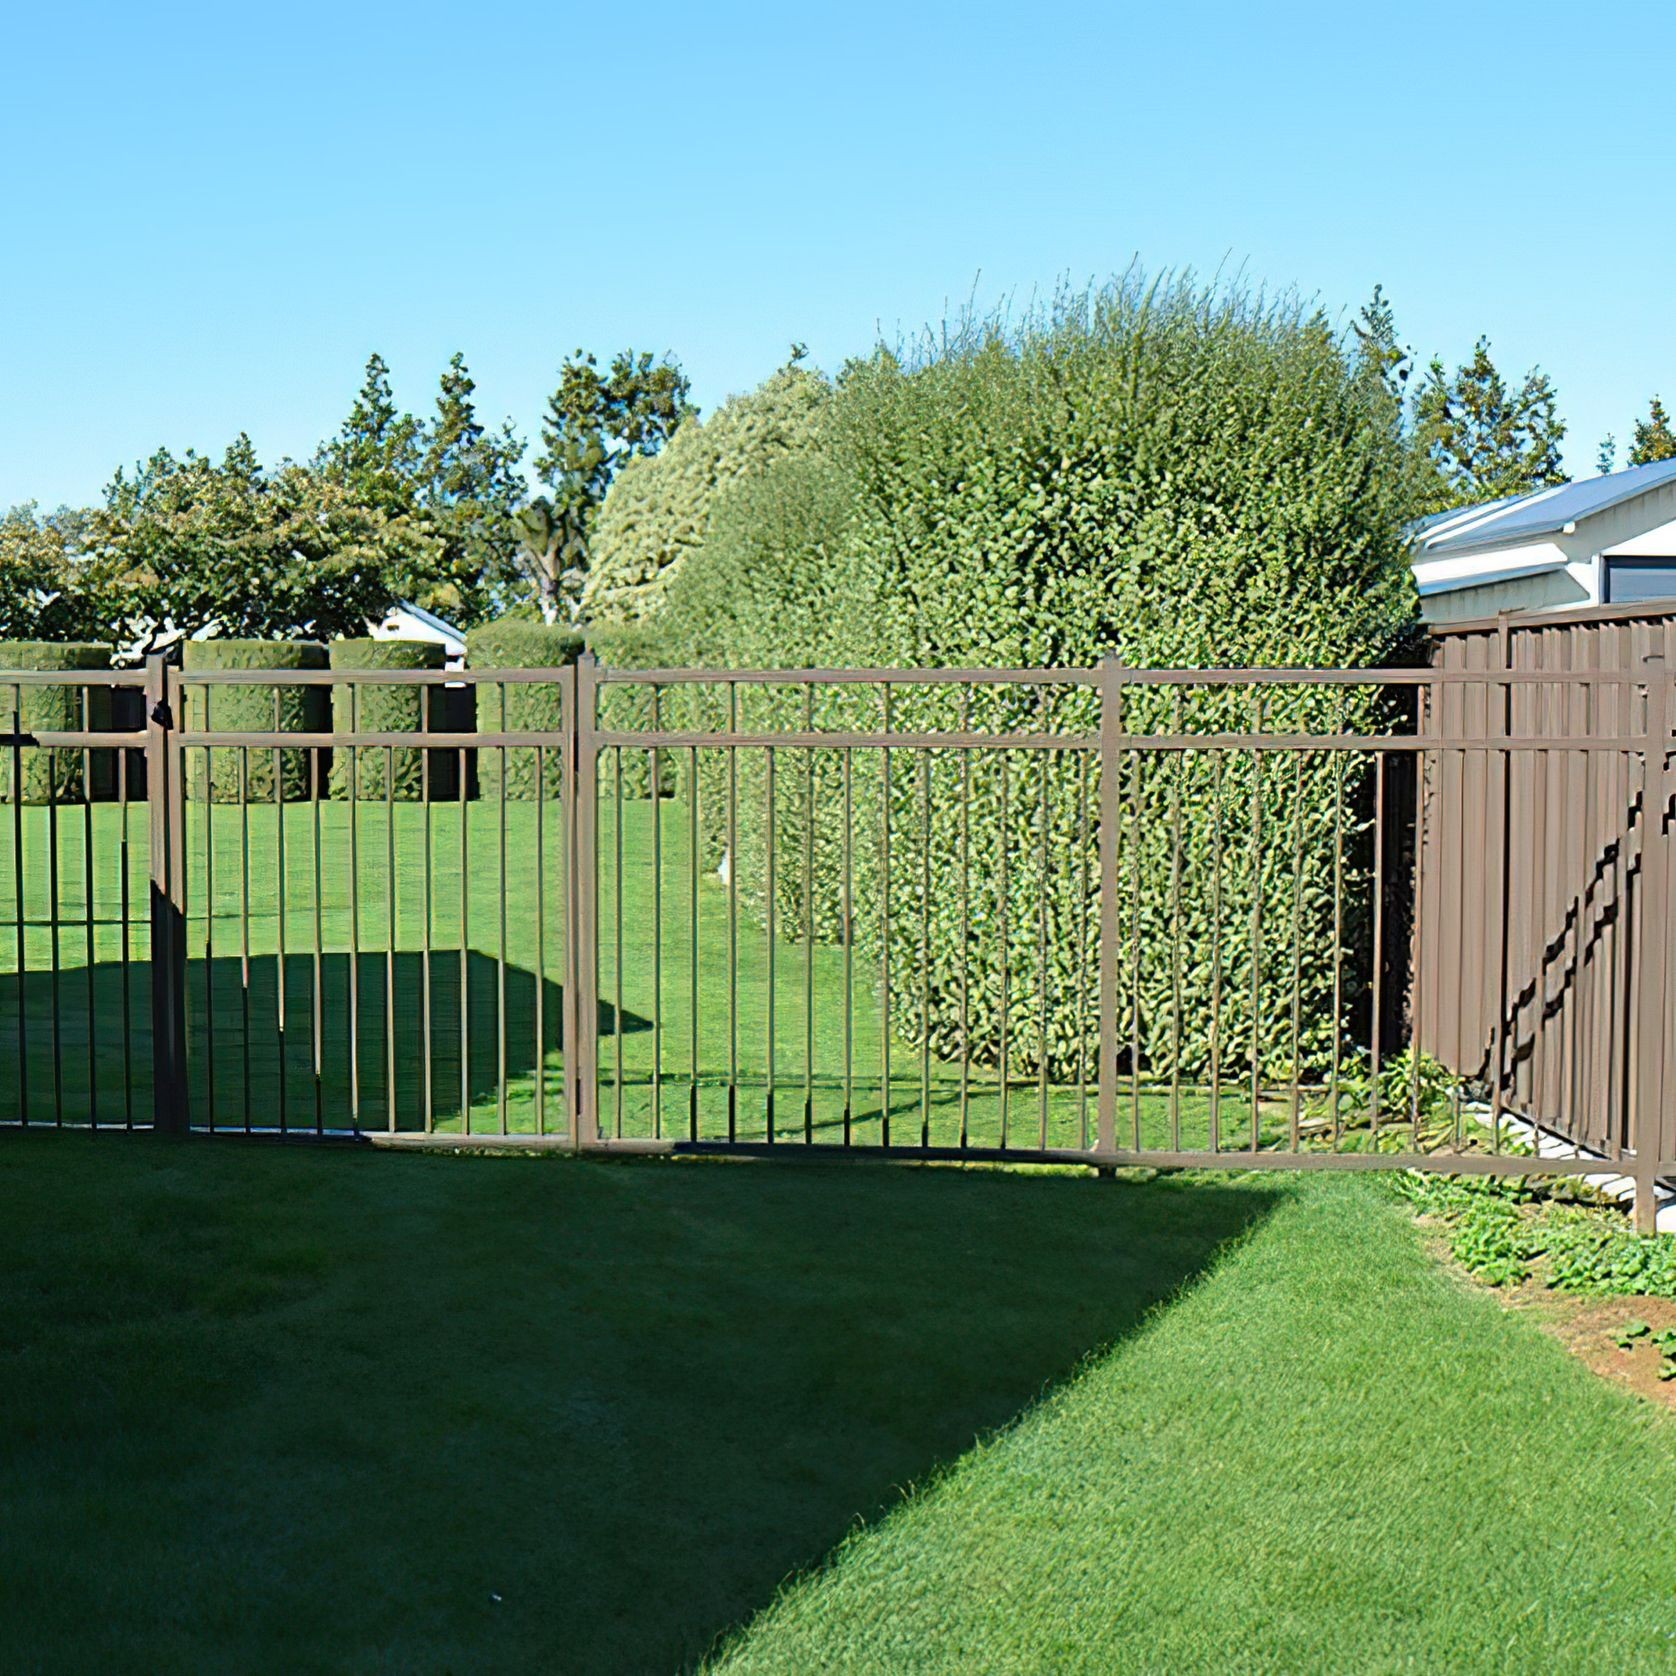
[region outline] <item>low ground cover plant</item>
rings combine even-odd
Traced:
[[[1619,1349],[1629,1351],[1645,1340],[1659,1355],[1658,1378],[1666,1382],[1676,1380],[1676,1328],[1669,1327],[1655,1331],[1648,1322],[1636,1319],[1625,1324],[1615,1335],[1615,1341]]]
[[[1652,1296],[1676,1298],[1676,1235],[1638,1236],[1619,1207],[1604,1200],[1585,1183],[1406,1174],[1394,1178],[1396,1189],[1419,1214],[1442,1228],[1454,1259],[1479,1280],[1496,1287],[1515,1285],[1536,1278],[1554,1290],[1586,1296]]]

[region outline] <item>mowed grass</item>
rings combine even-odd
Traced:
[[[1298,1181],[1277,1195],[1271,1214],[1198,1285],[876,1526],[861,1532],[730,1641],[720,1667],[730,1671],[1003,1669],[1010,1671],[1666,1671],[1676,1666],[1676,1544],[1671,1538],[1676,1426],[1665,1414],[1595,1379],[1531,1324],[1438,1268],[1376,1181]]]
[[[1676,1426],[1585,1371],[1534,1326],[1435,1266],[1407,1214],[1370,1180],[1230,1177],[1100,1182],[1085,1176],[929,1167],[407,1156],[128,1137],[13,1133],[0,1138],[0,1404],[0,1664],[27,1670],[198,1668],[658,1671],[705,1661],[757,1670],[1668,1670],[1676,1648]]]
[[[433,803],[186,804],[190,1119],[199,1127],[564,1134],[565,812],[558,802]],[[991,1064],[939,1061],[886,1028],[879,965],[862,951],[771,938],[717,875],[693,867],[691,807],[680,799],[624,801],[601,800],[597,852],[598,1118],[606,1136],[991,1146],[1086,1147],[1095,1121],[1095,1063],[1056,1083],[1019,1064],[1003,1089]],[[147,809],[104,804],[24,809],[0,821],[0,1045],[15,1049],[0,1076],[0,1121],[149,1122],[151,1050]],[[1117,1118],[1120,1143],[1209,1145],[1209,1103],[1198,1089],[1182,1093],[1178,1135],[1164,1089],[1123,1085]],[[1229,1066],[1216,1113],[1224,1148],[1250,1144],[1249,1078]],[[1032,951],[1021,932],[1014,981],[1015,1026],[1034,1008]],[[1283,1099],[1264,1099],[1264,1140],[1279,1141],[1289,1119]],[[918,973],[899,962],[891,984],[912,1012]],[[14,861],[22,853],[22,915]]]
[[[1021,1410],[1098,1346],[1120,1340],[1275,1202],[1269,1187],[1115,1189],[1087,1178],[948,1170],[406,1155],[139,1136],[13,1133],[0,1137],[0,1405],[0,1667],[647,1671],[688,1664],[863,1520]]]

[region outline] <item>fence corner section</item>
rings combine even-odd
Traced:
[[[179,755],[166,662],[161,655],[151,654],[145,661],[146,782],[149,814],[151,1003],[153,1039],[153,1126],[158,1133],[182,1134],[189,1126],[186,1079],[186,935],[184,901],[185,862]]]
[[[1100,1041],[1098,1066],[1097,1155],[1111,1156],[1116,1149],[1118,965],[1119,951],[1118,885],[1121,768],[1120,763],[1123,728],[1121,685],[1117,678],[1122,659],[1115,653],[1106,653],[1100,664],[1100,802],[1099,835],[1100,895],[1099,934],[1100,945],[1099,980]]]

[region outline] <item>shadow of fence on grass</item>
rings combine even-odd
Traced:
[[[384,952],[287,953],[282,1003],[278,955],[191,957],[187,969],[188,1082],[193,1125],[277,1127],[349,1128],[357,1111],[363,1128],[387,1128],[393,1090],[398,1129],[423,1129],[428,1095],[433,1123],[458,1129],[463,1108],[472,1110],[472,1128],[498,1126],[499,1090],[506,1085],[509,1126],[534,1130],[537,1067],[544,1071],[547,1128],[561,1128],[563,987],[553,979],[480,951]],[[150,1123],[152,1112],[151,964],[105,961],[82,967],[0,974],[0,1121],[52,1122]],[[597,1018],[602,1040],[619,1029],[617,1009],[602,999]],[[625,1035],[648,1030],[650,1022],[626,1011],[620,1021]]]
[[[743,1323],[744,1299],[729,1326],[758,1340],[691,1426],[663,1442],[670,1519],[755,1549],[736,1570],[719,1563],[709,1579],[718,1596],[711,1623],[673,1587],[652,1589],[666,1610],[613,1648],[598,1668],[685,1668],[771,1601],[789,1575],[821,1566],[837,1545],[965,1454],[982,1435],[1017,1422],[1097,1353],[1114,1349],[1213,1264],[1220,1250],[1265,1218],[1288,1189],[1270,1181],[1100,1182],[1082,1177],[864,1169],[834,1190],[833,1171],[790,1172],[774,1222],[752,1233],[753,1257],[766,1268],[807,1276],[808,1291],[784,1287],[760,1321]],[[673,1265],[690,1286],[694,1312],[713,1294],[702,1259]],[[758,1426],[759,1401],[775,1418],[765,1430]],[[720,1481],[738,1488],[709,1506]],[[711,1459],[719,1439],[729,1440],[723,1460]]]
[[[398,1182],[377,1169],[378,1254],[339,1302],[355,1323],[378,1319],[377,1335],[357,1341],[356,1379],[400,1395],[401,1425],[359,1428],[303,1377],[267,1400],[322,1405],[321,1424],[343,1426],[344,1447],[374,1448],[379,1511],[344,1543],[346,1509],[297,1505],[287,1538],[340,1556],[338,1650],[353,1664],[359,1646],[381,1647],[397,1662],[425,1662],[433,1531],[469,1560],[462,1582],[502,1597],[493,1620],[466,1608],[482,1665],[630,1672],[692,1668],[722,1636],[768,1605],[781,1585],[969,1451],[977,1438],[1016,1421],[1096,1353],[1118,1346],[1264,1216],[1288,1189],[1272,1183],[1100,1183],[1091,1179],[871,1166],[761,1170],[705,1164],[445,1172],[446,1192]],[[308,1367],[307,1347],[291,1342],[286,1365]]]

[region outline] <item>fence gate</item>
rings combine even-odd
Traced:
[[[1662,1062],[1672,993],[1668,939],[1671,679],[1665,666],[1518,668],[1506,657],[1435,669],[1363,671],[808,670],[380,670],[7,671],[10,929],[0,960],[0,1031],[16,1026],[16,1066],[0,1110],[11,1122],[349,1136],[389,1144],[867,1154],[1207,1167],[1414,1167],[1509,1174],[1625,1171],[1651,1207],[1653,1178],[1676,1171]],[[1589,815],[1547,844],[1548,793],[1565,784]],[[1568,1060],[1545,1024],[1577,992]]]

